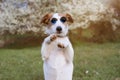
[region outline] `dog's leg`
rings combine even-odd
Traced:
[[[41,51],[42,57],[43,60],[47,60],[49,58],[50,52],[49,50],[51,50],[51,47],[49,47],[50,43],[56,39],[58,37],[55,35],[51,35],[46,38],[45,39],[42,45]]]
[[[70,42],[69,43],[67,47],[66,47],[64,51],[65,51],[65,55],[67,62],[72,62],[73,60],[74,55],[74,51],[72,46]]]
[[[68,38],[65,40],[65,41],[60,43],[59,41],[58,46],[58,47],[62,49],[63,49],[65,57],[67,62],[72,62],[73,60],[74,53],[73,48]]]

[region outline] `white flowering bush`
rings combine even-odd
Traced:
[[[0,27],[2,31],[0,32],[4,32],[5,29],[8,29],[11,34],[19,33],[22,34],[26,33],[27,31],[31,31],[37,33],[35,32],[39,32],[41,28],[41,24],[39,23],[42,16],[47,13],[52,12],[59,12],[70,13],[72,14],[75,21],[75,23],[70,27],[73,29],[77,27],[80,27],[85,28],[89,27],[90,23],[93,22],[97,22],[102,20],[106,20],[111,22],[114,30],[116,29],[116,25],[120,25],[120,23],[119,19],[118,19],[113,16],[116,16],[113,8],[109,8],[103,4],[98,0],[65,0],[67,1],[62,0],[58,1],[54,0],[44,0],[46,1],[40,0],[3,0],[0,4],[1,8],[0,23],[1,24]]]
[[[73,5],[72,3],[70,4],[67,3],[62,5],[70,10],[68,10],[72,15],[73,13],[73,15],[75,19],[75,23],[72,28],[80,27],[84,28],[88,28],[91,22],[92,22],[104,21],[102,20],[107,21],[111,22],[111,23],[113,27],[114,30],[118,24],[119,26],[120,24],[119,18],[118,20],[115,16],[117,16],[114,10],[114,8],[110,8],[106,5],[105,5],[101,2],[98,0],[76,0],[76,1]],[[72,4],[72,8],[71,6]]]
[[[90,27],[92,23],[96,24],[102,21],[110,23],[113,31],[116,31],[120,26],[120,17],[119,12],[120,8],[119,4],[119,0],[1,0],[0,3],[0,35],[5,35],[10,34],[14,35],[18,34],[22,35],[29,34],[29,33],[38,35],[42,36],[44,34],[43,32],[44,28],[43,25],[40,24],[40,20],[44,14],[52,12],[52,13],[56,12],[65,13],[69,13],[73,16],[74,20],[74,24],[70,25],[70,29],[74,29],[79,28],[86,29]],[[116,7],[115,5],[118,5],[116,9]],[[108,3],[109,1],[109,6],[108,4],[107,6]],[[111,4],[110,2],[112,2]],[[113,1],[114,3],[113,5]],[[117,9],[117,13],[116,10]]]
[[[35,18],[36,17],[32,15],[34,11],[32,10],[31,9],[28,5],[28,2],[24,2],[20,1],[22,2],[16,1],[12,1],[14,0],[8,1],[10,0],[6,1],[8,0],[4,1],[0,4],[1,6],[1,10],[0,21],[0,25],[1,23],[0,27],[2,31],[1,30],[1,34],[4,34],[4,30],[5,32],[6,30],[10,32],[9,33],[13,34],[18,33],[23,34],[28,31],[31,31],[36,32],[40,30],[38,29],[33,25],[35,23],[33,23]],[[36,25],[38,22],[37,20]]]

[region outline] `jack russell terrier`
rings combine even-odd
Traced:
[[[42,46],[41,50],[42,60],[44,61],[43,68],[44,72],[44,76],[45,80],[72,80],[73,70],[73,61],[74,53],[73,48],[70,41],[69,40],[67,36],[68,30],[68,23],[73,23],[73,19],[72,19],[71,15],[67,14],[53,13],[55,14],[47,14],[42,18],[41,23],[45,24],[46,26],[46,32],[49,36],[45,38],[43,43]]]

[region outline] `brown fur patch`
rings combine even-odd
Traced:
[[[58,15],[62,17],[66,17],[67,20],[68,21],[63,24],[67,25],[67,22],[73,23],[74,21],[70,14],[66,13],[68,14],[64,14],[60,13]]]
[[[73,23],[74,21],[70,14],[67,13],[66,16],[68,22]]]
[[[53,14],[49,13],[44,16],[43,17],[40,23],[49,24],[50,18],[53,16],[51,15]]]
[[[59,13],[58,15],[62,17],[66,17],[67,21],[71,23],[75,22],[74,21],[71,15],[67,13],[68,14],[63,14]]]

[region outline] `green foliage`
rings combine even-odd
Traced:
[[[74,58],[74,69],[73,80],[119,80],[120,78],[120,43],[109,43],[101,44],[83,43],[78,43],[74,44],[75,55]],[[42,60],[40,56],[40,47],[37,47],[35,48],[14,49],[0,49],[0,80],[43,80],[43,71],[42,64],[43,64]]]

